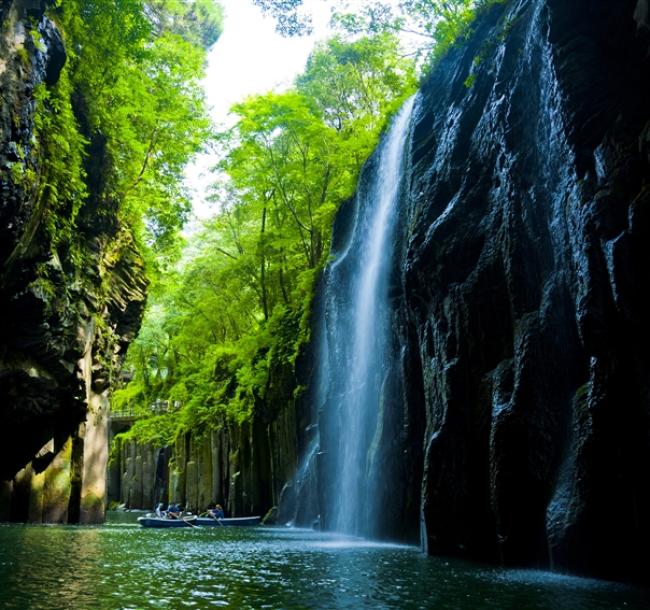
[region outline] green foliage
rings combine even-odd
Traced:
[[[464,86],[469,89],[471,89],[475,82],[476,76],[473,72],[468,75],[464,82]]]
[[[45,52],[46,48],[44,43],[42,39],[37,30],[30,30],[30,36],[32,43],[37,50],[41,52]]]
[[[175,434],[222,425],[225,419],[240,422],[254,416],[270,421],[281,406],[293,399],[296,389],[295,360],[309,336],[309,319],[314,283],[327,258],[332,221],[340,203],[353,194],[360,167],[375,146],[387,119],[416,88],[412,62],[400,58],[395,37],[387,33],[347,43],[337,37],[317,47],[292,91],[254,96],[232,108],[238,122],[218,139],[222,154],[213,196],[221,211],[195,238],[195,254],[176,274],[170,275],[149,308],[141,334],[129,351],[128,361],[133,380],[116,394],[115,407],[135,406],[145,414],[154,400],[177,401],[184,405],[175,416]]]
[[[366,129],[370,139],[375,139],[377,127],[402,104],[404,95],[398,92],[410,92],[415,89],[414,65],[401,59],[398,41],[394,34],[382,33],[361,38],[353,42],[345,42],[340,37],[336,37],[318,46],[310,58],[305,73],[297,81],[298,89],[316,105],[324,122],[338,131],[347,130],[355,133],[355,138],[362,137]],[[368,141],[359,148],[365,151]],[[366,121],[365,128],[360,122]]]
[[[273,15],[276,20],[276,30],[281,34],[285,36],[296,36],[310,34],[312,31],[310,16],[300,12],[304,0],[253,0],[253,3],[261,8],[263,12]]]
[[[58,84],[51,90],[41,90],[38,130],[44,179],[39,181],[38,199],[52,214],[50,230],[56,235],[75,228],[79,206],[90,197],[99,216],[117,213],[120,221],[134,231],[141,249],[162,252],[175,249],[176,235],[189,212],[189,203],[182,186],[183,168],[210,137],[200,82],[206,53],[201,45],[213,43],[220,29],[220,10],[209,0],[149,3],[142,0],[67,0],[57,2],[52,14],[64,35],[68,58]],[[101,182],[94,175],[87,181],[84,156],[89,147],[105,144],[105,158],[95,159],[101,163]],[[67,215],[59,213],[57,201],[73,207]],[[65,215],[67,226],[56,226]],[[87,191],[89,181],[95,192]]]
[[[183,188],[183,169],[212,137],[201,86],[206,48],[217,39],[221,28],[221,9],[211,0],[57,0],[49,4],[49,13],[64,37],[67,59],[55,86],[39,85],[33,93],[36,108],[34,137],[11,168],[12,179],[20,185],[33,210],[20,243],[8,261],[9,266],[35,243],[48,244],[29,289],[73,329],[76,313],[87,317],[91,308],[96,321],[95,363],[111,375],[118,347],[114,327],[105,321],[115,282],[114,265],[133,263],[133,275],[140,273],[139,251],[147,257],[150,277],[163,262],[173,261],[180,253],[179,231],[188,213],[190,204]],[[147,372],[115,395],[115,405],[148,404],[166,387],[168,355],[162,350],[166,337],[152,329],[149,337],[143,334],[143,345],[155,344],[155,349],[135,351],[135,357],[147,358],[140,370]],[[132,434],[161,441],[174,435],[175,418],[165,417],[137,424]],[[44,50],[37,23],[28,24],[27,47]],[[20,51],[26,69],[31,69],[27,50]]]
[[[223,13],[220,5],[216,4],[214,0],[193,0],[189,2],[185,0],[150,0],[147,5],[149,14],[154,16],[153,21],[159,31],[167,30],[177,34],[194,45],[206,48],[211,47],[217,40],[221,32],[223,19]]]
[[[83,165],[87,140],[80,132],[71,102],[73,87],[68,71],[64,71],[56,85],[51,90],[42,85],[35,90],[35,98],[40,109],[35,118],[35,130],[34,155],[38,172],[28,178],[37,210],[41,211],[53,245],[57,247],[63,243],[74,243],[73,235],[78,213],[88,194]]]
[[[22,65],[26,69],[28,69],[30,65],[30,57],[28,52],[26,48],[21,47],[17,49],[17,55]]]
[[[163,447],[171,444],[175,437],[176,432],[177,420],[173,414],[165,414],[137,420],[128,431],[119,434],[115,436],[111,449],[110,461],[114,461],[116,454],[124,443],[133,440],[143,443],[151,443],[159,447]]]
[[[424,72],[431,70],[456,42],[464,40],[469,35],[478,10],[486,8],[490,5],[500,3],[505,0],[403,0],[400,5],[404,13],[415,23],[415,27],[430,38],[430,43],[422,48],[425,54]]]
[[[468,34],[478,10],[506,0],[402,0],[398,3],[372,0],[358,0],[354,2],[338,0],[333,8],[333,17],[332,21],[335,26],[353,36],[390,32],[419,38],[420,42],[414,52],[425,72],[431,69],[456,41],[464,39]],[[278,31],[287,36],[301,35],[311,32],[309,16],[300,12],[303,0],[254,0],[256,4],[276,18]]]

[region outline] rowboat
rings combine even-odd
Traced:
[[[261,521],[261,516],[250,516],[246,517],[222,518],[202,517],[196,519],[195,524],[201,526],[215,527],[224,526],[252,526],[259,525]]]
[[[160,517],[151,514],[149,514],[143,517],[139,517],[137,520],[142,527],[151,528],[163,528],[186,527],[192,527],[196,525],[197,518],[195,515],[191,515],[177,519],[176,518]]]

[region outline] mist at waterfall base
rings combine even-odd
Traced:
[[[416,548],[360,540],[305,530],[284,528],[186,528],[171,530],[145,530],[133,523],[138,513],[109,513],[108,525],[92,527],[29,525],[0,525],[0,608],[23,610],[147,608],[235,608],[239,610],[265,608],[304,609],[357,609],[516,610],[525,609],[636,610],[647,608],[647,592],[617,584],[530,571],[513,571],[424,556]]]

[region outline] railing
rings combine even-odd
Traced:
[[[177,411],[181,408],[182,404],[180,401],[156,400],[150,405],[150,409],[148,412],[141,409],[129,408],[111,412],[111,417],[113,421],[120,420],[127,420],[138,419],[153,414],[164,414]]]

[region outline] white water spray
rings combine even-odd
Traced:
[[[367,184],[358,186],[355,224],[346,249],[328,269],[325,299],[326,338],[328,358],[321,363],[322,408],[336,410],[337,414],[334,434],[338,436],[337,471],[334,475],[335,497],[330,499],[330,528],[342,532],[355,534],[371,532],[373,515],[378,508],[372,505],[372,492],[368,479],[371,445],[375,435],[382,396],[381,388],[386,374],[390,328],[390,311],[388,293],[398,203],[403,172],[403,156],[413,104],[413,97],[403,106],[381,144],[376,168]]]

